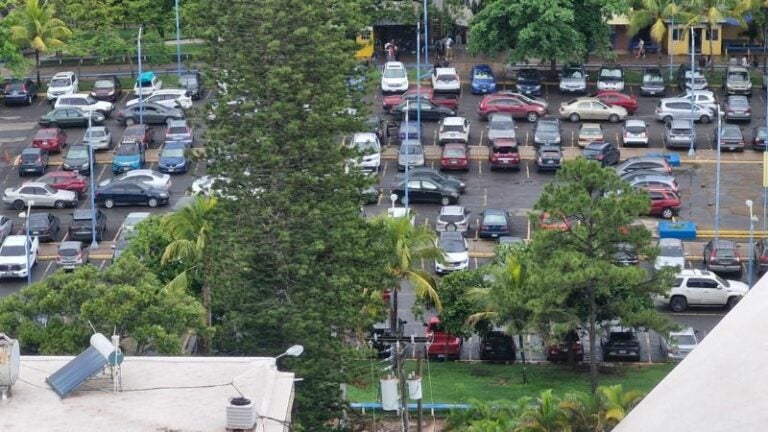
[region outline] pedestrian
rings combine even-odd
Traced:
[[[452,60],[453,56],[453,46],[454,42],[452,38],[448,35],[445,39],[445,54],[446,60]]]
[[[638,42],[638,46],[637,51],[636,58],[645,58],[645,52],[644,41],[641,37]]]
[[[712,56],[711,54],[707,56],[706,65],[707,67],[711,67],[713,63],[712,62]]]
[[[444,44],[443,39],[436,39],[434,49],[436,57],[436,63],[439,63],[440,59],[444,56]]]
[[[704,56],[702,55],[700,55],[698,61],[698,66],[703,69],[706,65],[706,60]]]
[[[741,60],[741,66],[747,68],[749,67],[749,64],[748,59],[746,55],[744,55]]]

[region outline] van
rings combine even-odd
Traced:
[[[693,139],[695,149],[695,132],[693,124],[690,120],[673,120],[665,125],[664,142],[665,148],[689,148]]]

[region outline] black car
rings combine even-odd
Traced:
[[[553,118],[542,118],[537,121],[534,130],[534,146],[545,145],[561,145],[561,139],[562,127],[559,119]]]
[[[68,239],[76,241],[90,242],[93,238],[93,211],[90,209],[77,209],[72,213],[73,219],[68,228]],[[101,241],[107,227],[107,219],[105,214],[97,208],[96,213],[96,241]]]
[[[122,89],[120,81],[116,75],[97,76],[89,96],[99,100],[104,100],[116,102],[122,93]]]
[[[639,265],[639,258],[633,245],[629,243],[617,243],[613,245],[614,249],[613,254],[613,263],[617,265],[622,266]]]
[[[409,178],[408,183],[408,198],[410,203],[418,202],[437,203],[443,205],[457,204],[460,194],[458,190],[447,186],[432,179],[424,178]],[[394,182],[392,189],[392,193],[397,195],[397,201],[402,203],[405,196],[406,182],[403,180]]]
[[[536,168],[538,172],[545,171],[554,171],[560,168],[562,164],[563,158],[562,150],[559,146],[551,145],[541,145],[536,151]]]
[[[446,187],[458,190],[462,194],[466,187],[466,183],[457,177],[446,175],[432,168],[422,167],[414,168],[409,170],[409,179],[430,179]],[[402,175],[397,175],[394,180],[403,180],[404,176]]]
[[[391,343],[378,340],[378,338],[382,336],[387,337],[391,336],[391,331],[387,328],[372,328],[369,332],[369,344],[376,354],[376,358],[383,359],[388,357],[392,354],[391,349]]]
[[[754,150],[762,151],[766,151],[766,144],[768,141],[768,128],[765,126],[762,126],[753,128],[753,134],[752,145]]]
[[[4,101],[5,105],[16,104],[20,104],[31,105],[33,100],[37,98],[37,86],[33,80],[29,79],[22,79],[18,80],[12,80],[5,84],[4,89]]]
[[[620,160],[620,152],[616,146],[611,143],[601,142],[592,142],[583,149],[582,154],[585,159],[599,162],[603,167],[608,166],[613,166],[618,164]]]
[[[113,182],[96,189],[94,197],[96,203],[102,205],[107,208],[112,208],[116,205],[146,205],[153,208],[159,205],[166,205],[169,201],[169,195],[167,191],[153,188],[142,183]]]
[[[183,113],[180,109],[167,107],[155,103],[147,102],[148,103],[136,104],[118,111],[116,118],[118,124],[130,126],[136,124],[150,124],[163,125],[167,124],[168,120],[180,120],[185,118]]]
[[[663,75],[660,69],[655,67],[653,68],[645,68],[642,81],[640,88],[640,94],[643,96],[661,96],[665,94],[666,88]]]
[[[179,78],[179,86],[187,90],[187,95],[191,97],[193,101],[194,100],[199,100],[203,95],[205,91],[203,81],[200,72],[186,72],[181,74]]]
[[[511,215],[506,210],[498,209],[485,209],[480,216],[480,224],[478,228],[478,236],[482,238],[494,238],[511,235]]]
[[[758,271],[760,275],[764,274],[768,269],[768,238],[763,238],[755,240],[755,259],[758,265]]]
[[[500,331],[490,331],[480,339],[480,360],[496,362],[514,362],[516,358],[516,346],[513,337]]]
[[[432,120],[437,121],[447,117],[455,116],[456,112],[450,108],[440,105],[435,104],[428,100],[421,100],[420,106],[418,102],[403,103],[391,108],[390,112],[396,119],[404,119],[406,111],[408,112],[409,119],[416,121],[420,107],[420,115],[422,120]]]
[[[517,92],[529,96],[540,96],[542,92],[542,74],[537,69],[525,68],[526,69],[521,69],[517,72],[516,87]]]
[[[602,347],[604,361],[610,361],[616,359],[624,359],[634,361],[638,361],[641,359],[640,354],[640,343],[635,332],[630,329],[611,329],[601,343]]]
[[[25,176],[29,174],[38,175],[43,175],[48,167],[49,161],[49,156],[47,152],[41,149],[29,147],[23,150],[20,156],[18,169],[20,176]]]
[[[686,92],[691,91],[691,67],[687,64],[681,64],[678,70],[678,85],[681,91]],[[704,90],[708,89],[708,83],[706,77],[701,72],[700,68],[694,68],[693,81],[693,90]]]
[[[89,146],[81,145],[71,145],[63,159],[62,169],[69,171],[76,171],[81,174],[86,175],[90,175],[90,150]]]
[[[88,112],[77,108],[56,108],[43,115],[38,122],[41,126],[49,128],[54,128],[58,127],[62,128],[73,127],[89,127],[89,118],[92,125],[101,125],[105,120],[105,116],[97,111]]]
[[[714,148],[717,148],[718,140],[718,134],[720,138],[720,146],[721,150],[743,151],[745,147],[745,140],[741,128],[735,125],[723,124],[721,130],[715,127],[714,132]]]
[[[380,117],[375,115],[371,115],[366,119],[364,123],[366,131],[369,132],[374,133],[378,136],[379,140],[383,142],[386,135],[387,135],[386,124]]]
[[[27,220],[27,225],[30,236],[36,236],[40,242],[50,242],[55,240],[60,227],[59,220],[56,216],[48,212],[35,212],[29,214],[29,218]]]

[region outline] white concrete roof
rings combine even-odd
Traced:
[[[680,431],[712,432],[739,431],[760,431],[768,428],[768,395],[768,375],[765,371],[768,360],[768,340],[765,335],[768,324],[768,277],[763,277],[734,309],[730,311],[691,353],[656,386],[634,410],[615,428],[614,432]]]
[[[112,381],[103,375],[88,381],[66,398],[60,399],[44,380],[73,357],[22,356],[18,382],[13,386],[11,399],[0,402],[0,431],[86,432],[91,431],[128,432],[150,431],[219,432],[225,430],[226,422],[225,408],[230,398],[239,396],[238,391],[253,401],[258,417],[256,431],[279,432],[290,430],[282,421],[289,421],[293,401],[294,373],[276,371],[274,358],[234,357],[126,357],[122,365],[122,392],[112,393]]]

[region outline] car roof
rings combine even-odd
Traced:
[[[677,102],[685,102],[690,103],[691,101],[689,98],[685,97],[670,97],[668,98],[664,98],[660,99],[660,103],[665,104]]]
[[[446,143],[444,146],[444,150],[447,149],[461,149],[466,151],[467,148],[465,144],[459,143]]]
[[[502,214],[506,215],[507,212],[506,211],[502,209],[490,208],[486,208],[483,212],[483,214]]]
[[[582,123],[579,127],[579,129],[592,128],[604,129],[603,128],[603,126],[601,124],[597,123]]]
[[[742,66],[734,65],[730,65],[727,67],[727,71],[730,72],[748,72],[748,70]]]
[[[492,71],[492,69],[490,65],[486,64],[477,64],[473,66],[474,69],[479,70],[488,71]]]
[[[537,122],[537,125],[541,123],[559,123],[560,121],[559,119],[550,117],[546,117],[544,118],[539,118]]]
[[[27,186],[40,187],[47,187],[48,185],[44,183],[31,181],[32,182],[25,182],[20,185],[15,188],[17,189],[21,189],[19,188]]]
[[[692,125],[690,120],[682,120],[678,119],[676,120],[672,120],[670,123],[670,128],[692,128]]]
[[[164,89],[159,89],[153,92],[152,95],[163,94],[181,94],[186,95],[187,91],[186,89],[168,88],[162,88]]]
[[[693,328],[691,327],[687,327],[672,331],[669,332],[669,336],[688,335],[690,335],[695,336],[695,332]]]
[[[92,209],[75,209],[73,213],[73,218],[76,219],[91,219],[92,213]]]
[[[55,74],[52,78],[52,79],[57,78],[68,78],[76,74],[73,73],[75,72],[69,71],[65,71],[63,72],[59,72]]]
[[[44,151],[43,150],[39,148],[29,147],[24,149],[23,148],[22,154],[36,154],[41,153]]]
[[[594,148],[601,149],[609,145],[609,143],[605,142],[589,142],[591,143],[587,144],[585,148]]]
[[[542,152],[546,151],[550,152],[555,151],[562,153],[561,147],[557,145],[540,145],[538,151]]]
[[[460,232],[454,231],[444,231],[440,233],[440,240],[455,240],[464,239],[464,234]]]
[[[681,246],[683,245],[683,241],[679,239],[675,238],[660,238],[658,242],[659,247],[660,246]]]
[[[186,119],[172,119],[167,122],[167,126],[169,127],[178,126],[187,126],[187,122]]]
[[[695,269],[683,269],[676,275],[679,277],[703,276],[710,276],[715,274],[707,270]]]
[[[731,95],[727,97],[727,101],[729,102],[736,101],[744,102],[748,103],[748,99],[747,96],[743,95]]]
[[[79,241],[62,241],[59,246],[59,250],[66,249],[80,249],[84,247],[83,243]]]
[[[446,125],[463,125],[466,120],[464,117],[454,116],[450,117],[445,117],[443,120],[443,124]]]
[[[150,81],[156,78],[155,72],[151,71],[147,71],[140,74],[138,81]]]
[[[435,74],[456,74],[456,69],[453,67],[437,67],[439,68],[435,68]]]
[[[518,145],[517,141],[515,139],[507,138],[498,138],[493,140],[493,147],[517,147]]]
[[[465,210],[463,206],[451,205],[447,205],[449,206],[443,206],[440,211],[440,215],[464,215]]]
[[[635,119],[627,119],[625,123],[625,127],[628,126],[638,126],[647,127],[647,123],[643,120]]]
[[[390,62],[386,62],[384,66],[385,68],[394,69],[402,69],[405,67],[403,63],[401,62],[393,61],[395,62],[391,61]]]
[[[8,235],[2,244],[2,246],[9,246],[24,245],[26,240],[26,236],[24,235]]]
[[[513,117],[511,113],[497,112],[493,112],[495,113],[491,113],[488,117],[489,121],[495,118],[501,118],[513,120]]]
[[[595,97],[580,97],[578,98],[574,99],[570,102],[572,103],[581,102],[598,102],[602,103],[599,98]]]

